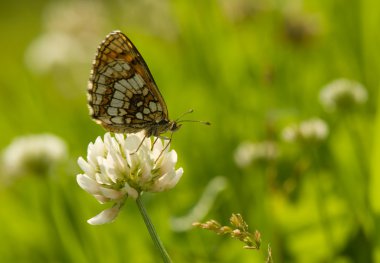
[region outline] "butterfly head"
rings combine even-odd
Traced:
[[[163,120],[159,123],[158,127],[158,131],[159,133],[163,133],[168,131],[173,132],[177,131],[182,125],[183,124],[179,124],[177,121],[173,121]]]
[[[171,121],[168,123],[169,125],[168,129],[172,132],[177,131],[182,125],[175,121]]]

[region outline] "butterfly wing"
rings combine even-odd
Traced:
[[[94,61],[88,86],[88,101],[91,115],[94,120],[108,130],[114,132],[127,133],[150,129],[150,127],[157,125],[163,120],[168,121],[168,113],[166,105],[144,60],[134,45],[124,34],[119,31],[112,31],[105,39],[99,47]]]

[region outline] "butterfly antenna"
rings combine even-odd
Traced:
[[[189,122],[194,122],[201,123],[207,125],[211,125],[211,123],[206,121],[190,120],[180,120],[182,117],[193,112],[194,110],[192,109],[190,109],[186,112],[185,112],[178,117],[175,121],[176,123]]]
[[[192,120],[181,120],[176,123],[189,122],[194,122],[203,124],[207,125],[211,125],[211,123],[207,121]]]
[[[194,110],[193,109],[189,109],[188,111],[181,114],[175,121],[176,122],[177,122],[184,116],[193,112]]]

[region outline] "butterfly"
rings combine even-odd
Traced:
[[[165,102],[142,56],[128,37],[119,31],[114,31],[107,35],[98,48],[92,67],[91,73],[88,85],[88,103],[91,117],[99,124],[109,131],[117,133],[135,133],[141,131],[145,131],[145,137],[157,136],[168,131],[173,132],[179,129],[181,125],[169,119],[167,107]]]
[[[176,120],[170,121],[166,104],[159,90],[147,65],[138,50],[126,35],[119,31],[114,31],[107,35],[98,48],[93,64],[88,85],[88,102],[90,114],[94,121],[102,126],[107,130],[116,133],[133,133],[144,131],[145,136],[137,148],[136,153],[145,139],[155,135],[156,139],[153,144],[154,145],[158,138],[168,139],[169,143],[166,144],[165,149],[169,145],[174,131],[178,130],[181,126],[180,122],[199,122],[208,125],[211,123],[202,121],[184,120],[178,121],[184,114]],[[172,133],[169,138],[160,135],[168,131]],[[185,113],[192,113],[192,109]]]

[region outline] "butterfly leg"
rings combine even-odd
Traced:
[[[147,137],[147,135],[145,135],[143,139],[141,141],[139,145],[135,151],[131,153],[131,155],[135,154],[140,148],[142,145],[144,141]]]
[[[157,137],[155,141],[156,142],[158,138],[161,138],[165,140],[168,140],[167,144],[165,146],[162,150],[159,155],[155,161],[155,163],[156,163],[163,153],[169,146],[171,142],[173,133],[173,131],[170,135],[170,137]]]
[[[151,151],[152,151],[155,144],[160,137],[156,137],[153,142],[151,147]]]
[[[156,136],[156,137],[151,147],[151,149],[152,151],[155,144],[158,140],[158,139],[169,140],[170,143],[171,139],[172,136],[168,137],[164,136]]]

